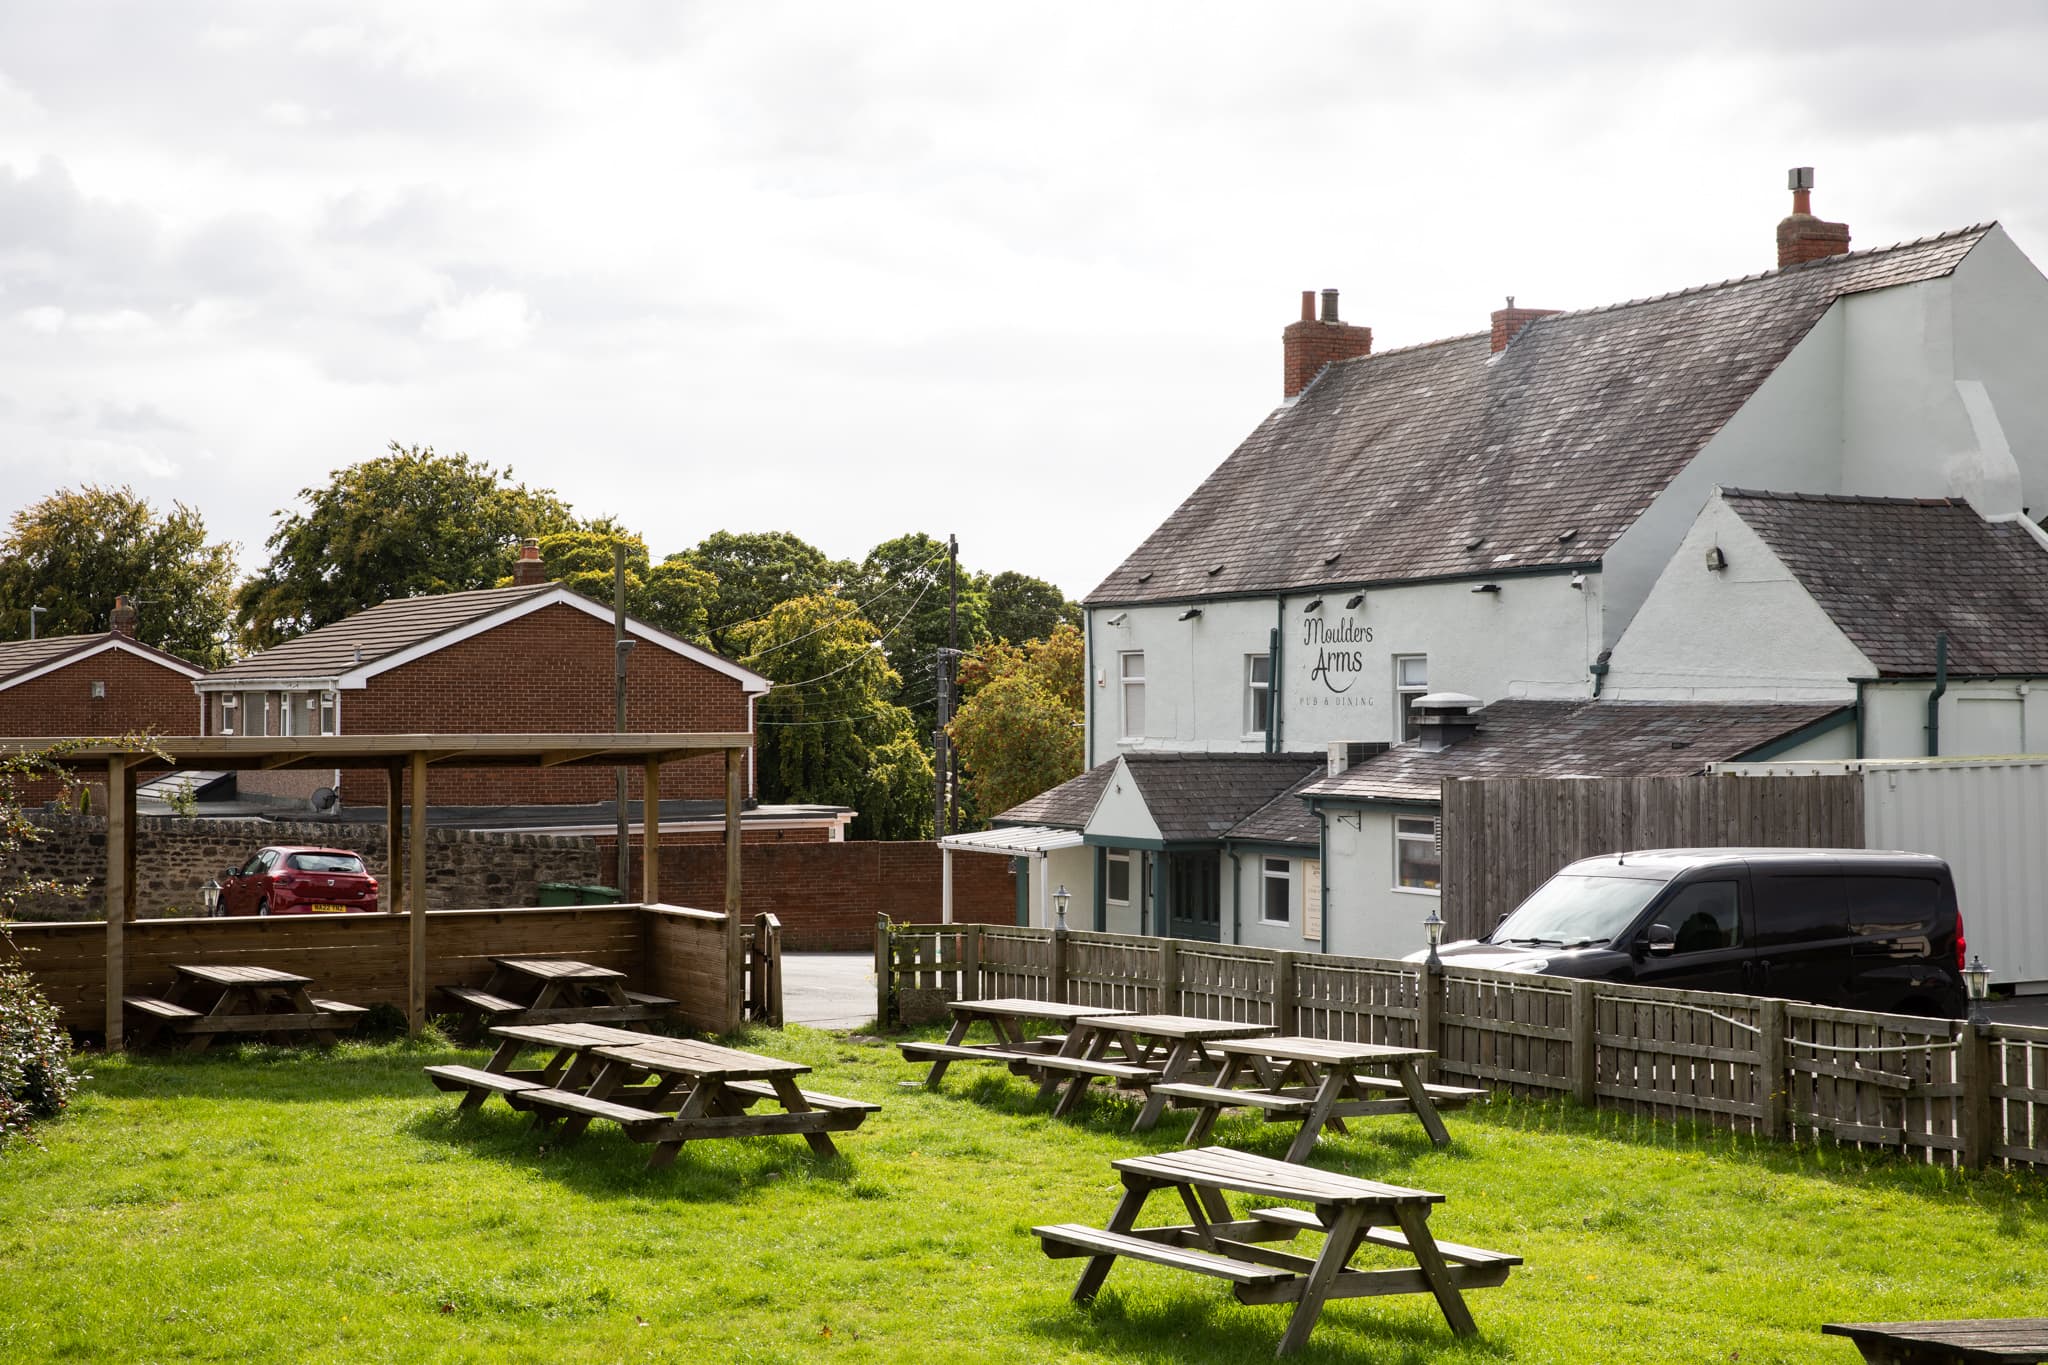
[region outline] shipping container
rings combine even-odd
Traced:
[[[1710,772],[1738,775],[1862,774],[1865,848],[1931,853],[1947,860],[1953,871],[1970,952],[1981,955],[1995,983],[2027,994],[2048,992],[2048,757],[1881,759],[1711,764]]]

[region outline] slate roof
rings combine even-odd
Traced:
[[[1116,765],[1116,760],[1110,760],[993,817],[991,823],[998,825],[1039,825],[1078,830],[1086,825]]]
[[[1432,578],[1591,563],[1605,552],[1841,295],[1947,276],[1992,227],[1988,224],[1893,247],[1850,253],[1675,294],[1536,319],[1496,356],[1486,332],[1333,364],[1292,403],[1275,410],[1087,600],[1102,605]]]
[[[61,660],[73,654],[80,654],[116,639],[122,640],[128,647],[187,673],[199,672],[196,666],[173,655],[111,632],[84,635],[45,636],[33,641],[0,641],[0,685],[19,675]]]
[[[1771,548],[1836,624],[1884,676],[1925,676],[1933,674],[1937,634],[1947,633],[1951,674],[2026,675],[2048,673],[2048,550],[2018,522],[1988,522],[1961,499],[1894,499],[1722,489],[1721,497]]]
[[[1399,745],[1340,773],[1308,784],[1302,794],[1311,798],[1437,801],[1445,778],[1687,775],[1698,772],[1708,763],[1735,759],[1847,708],[1837,703],[1795,704],[1688,703],[1517,699],[1498,701],[1475,713],[1480,725],[1475,736],[1445,749],[1429,750],[1412,743]]]
[[[1313,770],[1229,830],[1227,838],[1250,842],[1297,845],[1315,848],[1321,843],[1319,822],[1301,795],[1304,790],[1323,776],[1326,767],[1319,763]]]
[[[208,683],[245,679],[332,678],[462,627],[536,595],[557,591],[559,584],[547,583],[390,599],[337,622],[241,660],[208,676]]]

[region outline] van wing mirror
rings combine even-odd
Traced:
[[[1637,941],[1639,948],[1651,955],[1669,955],[1675,951],[1677,942],[1676,931],[1670,926],[1659,922],[1647,927]]]

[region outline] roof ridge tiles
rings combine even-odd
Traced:
[[[1859,505],[1885,505],[1931,507],[1971,507],[1967,499],[1952,497],[1909,497],[1857,494],[1772,491],[1723,486],[1720,490],[1723,497],[1786,502],[1799,502]]]

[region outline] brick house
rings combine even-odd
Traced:
[[[513,586],[390,600],[199,679],[205,734],[601,733],[614,729],[614,630],[611,610],[558,584],[540,581],[540,562],[530,544]],[[756,698],[768,691],[768,679],[705,649],[629,617],[627,729],[642,732],[752,732]],[[437,770],[432,790],[437,806],[566,806],[607,802],[615,795],[613,774],[599,768]],[[723,765],[715,756],[670,764],[663,775],[663,800],[723,800]],[[344,804],[371,805],[385,800],[385,777],[373,772],[272,774],[275,779],[335,786]],[[244,795],[258,791],[259,774],[243,774]],[[311,788],[268,794],[306,796]]]
[[[135,612],[124,597],[116,600],[107,632],[0,643],[0,738],[116,736],[145,732],[161,735],[198,734],[199,708],[192,689],[204,670],[178,657],[138,642],[134,637]],[[47,800],[56,793],[54,783],[30,783],[21,795],[32,801]]]

